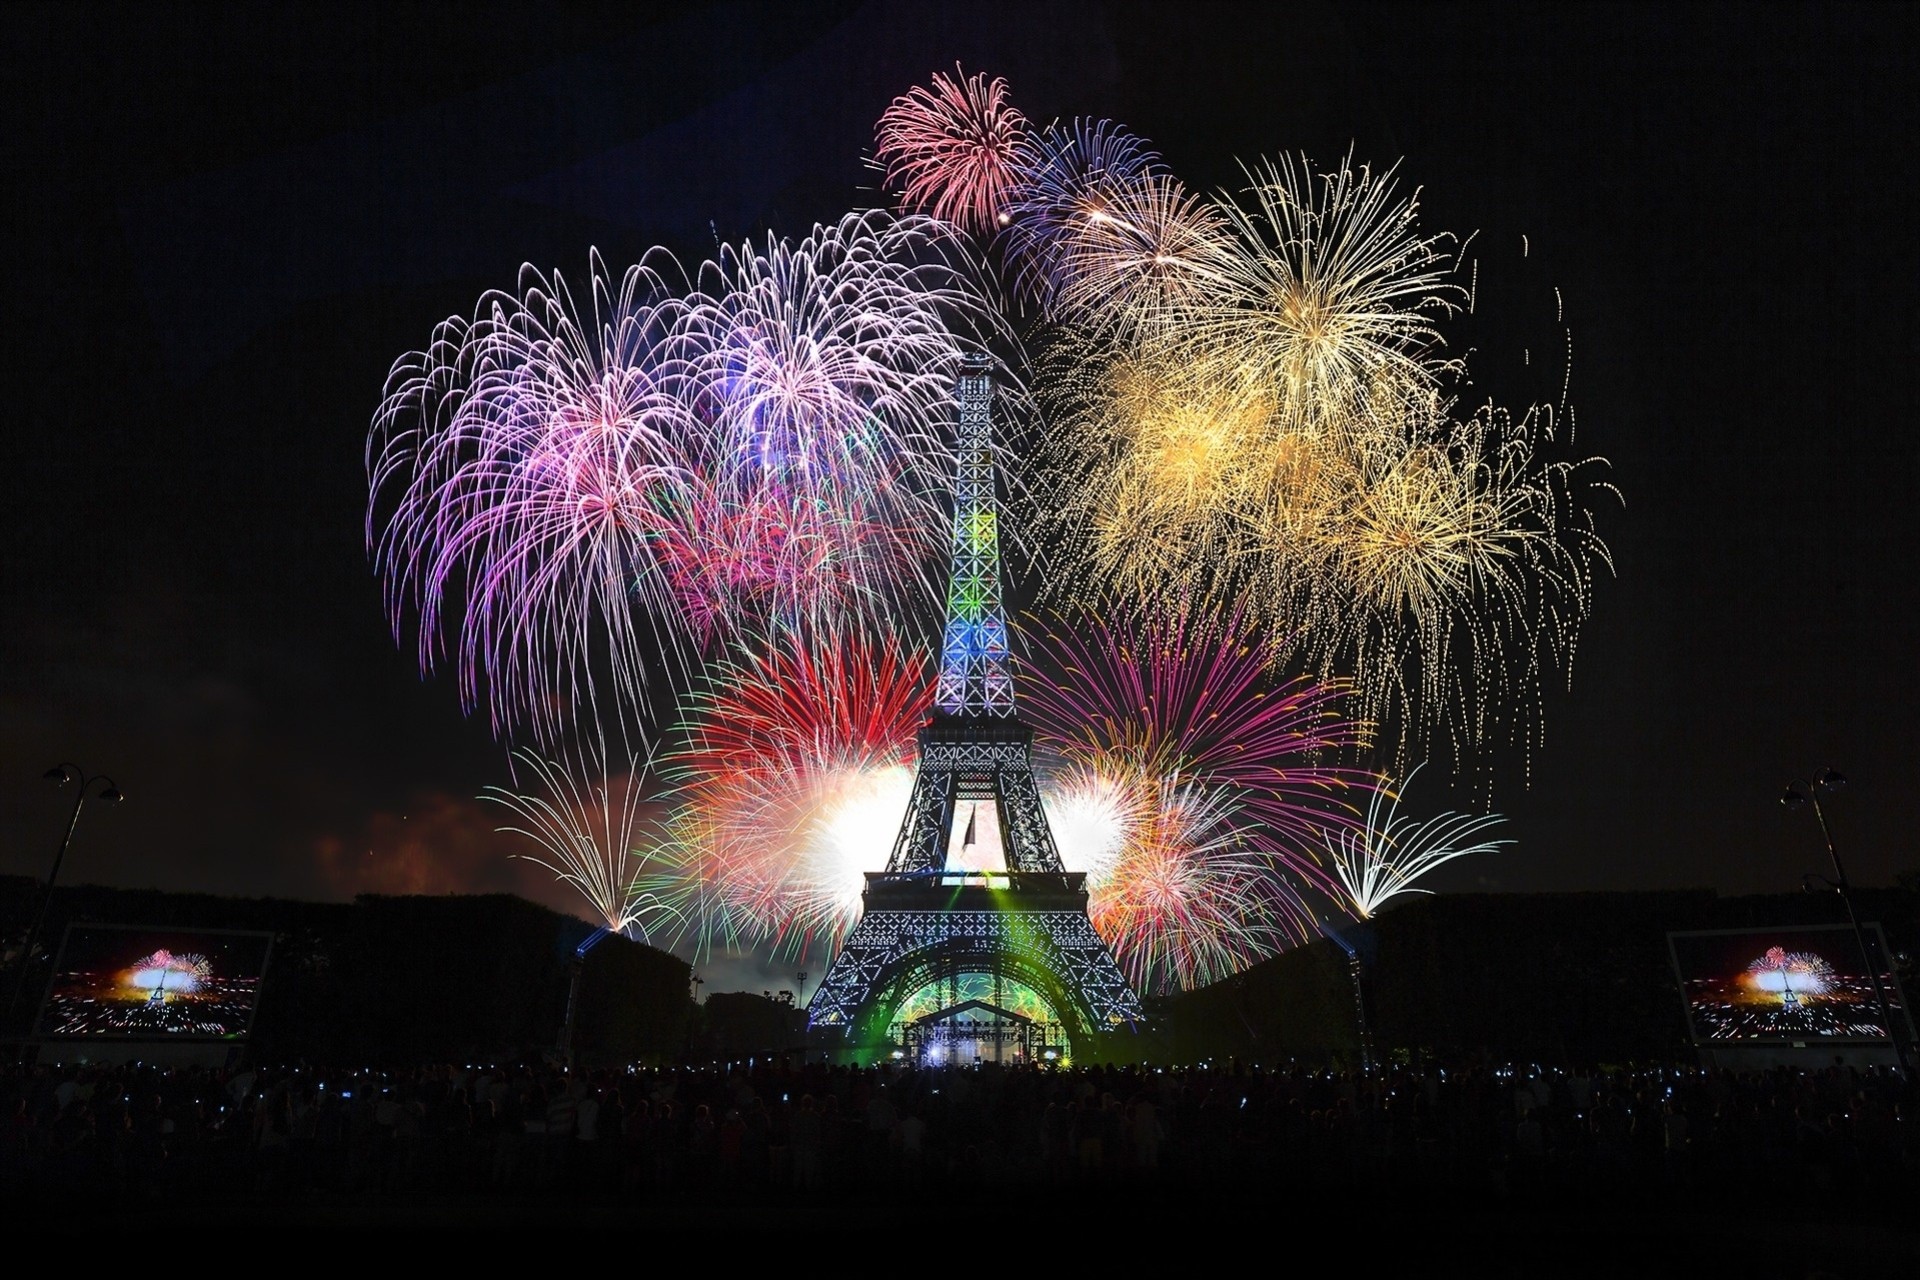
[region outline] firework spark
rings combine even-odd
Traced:
[[[1430,385],[1439,370],[1433,353],[1442,343],[1435,317],[1449,313],[1464,293],[1448,279],[1451,236],[1419,233],[1417,196],[1398,197],[1392,169],[1381,175],[1348,160],[1330,173],[1316,175],[1306,159],[1285,156],[1249,168],[1248,204],[1224,197],[1217,208],[1235,233],[1234,251],[1220,258],[1231,287],[1209,294],[1184,323],[1175,343],[1210,354],[1226,348],[1280,389],[1291,424],[1340,428],[1381,389]]]
[[[1069,125],[1053,124],[1028,135],[1019,153],[1017,179],[1011,195],[1002,243],[1025,293],[1047,305],[1058,284],[1065,251],[1088,226],[1107,214],[1116,190],[1154,170],[1157,156],[1142,140],[1108,120],[1076,119]]]
[[[1495,851],[1514,842],[1509,839],[1483,839],[1482,834],[1504,821],[1500,816],[1447,812],[1420,822],[1399,815],[1400,799],[1418,771],[1418,765],[1395,792],[1383,787],[1372,797],[1364,829],[1328,833],[1325,848],[1343,893],[1340,900],[1360,919],[1371,919],[1384,903],[1402,893],[1427,893],[1413,883],[1432,870],[1459,857]]]
[[[957,66],[952,77],[935,72],[929,85],[917,86],[894,101],[881,116],[876,129],[875,160],[884,168],[887,184],[899,188],[903,208],[956,224],[984,239],[1006,224],[1011,196],[1019,181],[1019,160],[1028,129],[1026,117],[1008,102],[1006,81],[979,74],[969,77]]]
[[[1053,250],[1046,291],[1053,313],[1067,323],[1115,341],[1157,338],[1231,283],[1232,258],[1226,222],[1208,201],[1188,192],[1176,179],[1166,175],[1145,175],[1114,185],[1097,207],[1084,213],[1071,233],[1060,237]]]
[[[1281,871],[1230,792],[1167,778],[1145,780],[1141,808],[1146,812],[1105,877],[1090,885],[1089,916],[1096,930],[1112,941],[1118,962],[1138,989],[1153,992],[1191,988],[1225,978],[1312,935],[1312,917],[1293,883]]]
[[[1037,637],[1022,699],[1051,749],[1069,763],[1120,764],[1149,777],[1178,779],[1232,792],[1236,802],[1274,841],[1287,843],[1311,861],[1321,830],[1353,824],[1356,811],[1344,801],[1349,791],[1371,792],[1374,775],[1331,759],[1339,751],[1367,743],[1367,727],[1339,715],[1342,687],[1301,678],[1279,683],[1269,678],[1261,644],[1238,619],[1216,620],[1185,612],[1169,618],[1117,616],[1109,621],[1083,617],[1054,620]]]
[[[1194,607],[1243,615],[1267,637],[1273,661],[1352,681],[1368,719],[1392,726],[1397,760],[1446,731],[1456,750],[1490,732],[1501,709],[1523,702],[1549,661],[1566,661],[1589,607],[1594,567],[1611,565],[1591,516],[1598,459],[1560,463],[1543,457],[1557,423],[1547,407],[1514,415],[1492,406],[1461,416],[1444,385],[1460,366],[1440,359],[1438,322],[1451,305],[1444,237],[1419,232],[1414,199],[1396,197],[1392,180],[1348,164],[1316,179],[1303,164],[1288,159],[1252,170],[1252,200],[1218,205],[1219,242],[1208,241],[1202,287],[1184,295],[1145,287],[1137,304],[1118,286],[1104,292],[1137,320],[1071,318],[1041,360],[1048,424],[1030,516],[1059,548],[1053,593],[1137,601],[1163,612]]]
[[[925,569],[941,546],[942,500],[952,475],[946,428],[966,336],[995,328],[994,313],[974,286],[970,261],[952,238],[926,219],[854,213],[800,241],[726,247],[701,273],[701,291],[688,301],[683,329],[692,350],[687,385],[705,430],[696,489],[671,557],[690,613],[812,624],[849,612],[910,609],[932,599]]]

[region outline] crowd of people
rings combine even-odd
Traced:
[[[486,1197],[618,1202],[707,1196],[774,1202],[838,1191],[917,1193],[924,1188],[1048,1187],[1063,1191],[1160,1186],[1235,1192],[1384,1190],[1461,1203],[1571,1194],[1719,1200],[1780,1187],[1800,1214],[1816,1203],[1873,1205],[1920,1189],[1919,1093],[1892,1071],[1846,1069],[1741,1073],[1682,1066],[1602,1068],[1395,1066],[1364,1073],[1291,1066],[865,1068],[779,1062],[567,1072],[550,1063],[436,1065],[407,1071],[18,1065],[0,1073],[0,1102],[7,1114],[0,1192],[52,1201],[105,1195],[124,1205],[217,1193],[271,1201]]]

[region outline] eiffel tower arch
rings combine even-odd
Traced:
[[[970,358],[958,381],[959,420],[950,582],[933,717],[918,735],[918,757],[912,796],[884,871],[868,872],[861,919],[845,940],[809,1005],[809,1023],[836,1047],[863,1056],[892,1050],[896,1015],[919,994],[946,986],[950,1007],[960,1007],[959,980],[969,976],[1029,990],[1078,1056],[1100,1056],[1110,1037],[1143,1025],[1141,1003],[1088,919],[1085,875],[1065,870],[1050,829],[1032,770],[1031,732],[1016,713],[1001,577],[991,433],[992,378],[986,358]]]

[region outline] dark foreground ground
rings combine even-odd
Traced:
[[[570,1074],[536,1066],[340,1071],[303,1065],[272,1071],[16,1068],[0,1077],[0,1104],[11,1118],[0,1176],[9,1218],[75,1241],[104,1229],[179,1240],[261,1232],[320,1251],[347,1232],[409,1233],[450,1258],[509,1232],[553,1244],[594,1239],[701,1266],[808,1243],[824,1266],[1059,1267],[1089,1248],[1135,1264],[1372,1274],[1524,1276],[1848,1276],[1920,1274],[1920,1155],[1911,1089],[1889,1072],[1717,1073],[1672,1066],[1591,1070],[1398,1068],[1372,1074],[1253,1069],[647,1070]]]
[[[39,1226],[72,1239],[106,1232],[165,1238],[217,1229],[231,1240],[267,1236],[321,1253],[359,1236],[408,1237],[427,1244],[445,1261],[521,1256],[509,1237],[569,1248],[592,1244],[642,1250],[660,1262],[718,1268],[762,1255],[794,1261],[796,1248],[833,1249],[838,1271],[852,1265],[970,1266],[969,1258],[1101,1256],[1144,1267],[1180,1266],[1361,1275],[1532,1277],[1744,1276],[1797,1278],[1913,1275],[1920,1266],[1920,1234],[1912,1226],[1913,1187],[1905,1208],[1852,1212],[1815,1206],[1734,1208],[1559,1196],[1492,1198],[1318,1192],[1292,1185],[1247,1186],[1230,1193],[1161,1185],[1118,1187],[1097,1193],[977,1184],[920,1188],[852,1186],[814,1194],[654,1194],[631,1200],[582,1193],[554,1196],[497,1193],[264,1197],[245,1194],[219,1200],[117,1208],[9,1200]]]

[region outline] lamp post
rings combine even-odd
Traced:
[[[574,1056],[574,1037],[578,997],[587,953],[613,931],[602,925],[593,930],[576,949],[569,966],[569,977],[564,1019],[559,1048],[562,1065],[568,1072],[572,1071]]]
[[[1359,1036],[1359,1043],[1362,1073],[1371,1076],[1373,1069],[1372,1039],[1367,1021],[1363,979],[1364,965],[1357,948],[1348,955],[1348,969],[1353,992]]]
[[[795,1004],[800,1012],[798,1019],[801,1063],[804,1066],[806,1060],[807,1038],[806,1005],[804,1001],[804,988],[808,975],[807,970],[796,971]],[[792,1035],[791,1029],[789,1033],[790,1039]]]
[[[77,765],[64,762],[46,771],[44,779],[61,786],[77,781],[79,785],[70,819],[53,862],[40,902],[23,941],[16,982],[5,1013],[9,1016],[18,1004],[31,969],[33,953],[60,871],[86,800],[92,795],[104,803],[115,804],[125,799],[113,780],[103,775],[88,775]],[[97,784],[105,784],[103,788],[96,791]]]
[[[1906,1048],[1892,1014],[1879,973],[1880,966],[1869,949],[1851,899],[1850,886],[1820,801],[1820,794],[1836,792],[1846,784],[1845,776],[1832,769],[1824,768],[1815,773],[1811,782],[1796,780],[1787,787],[1781,797],[1782,805],[1792,810],[1810,804],[1818,821],[1835,875],[1832,886],[1842,899],[1861,955],[1866,965],[1880,1015],[1896,1054],[1902,1074],[1911,1080],[1911,1071]]]

